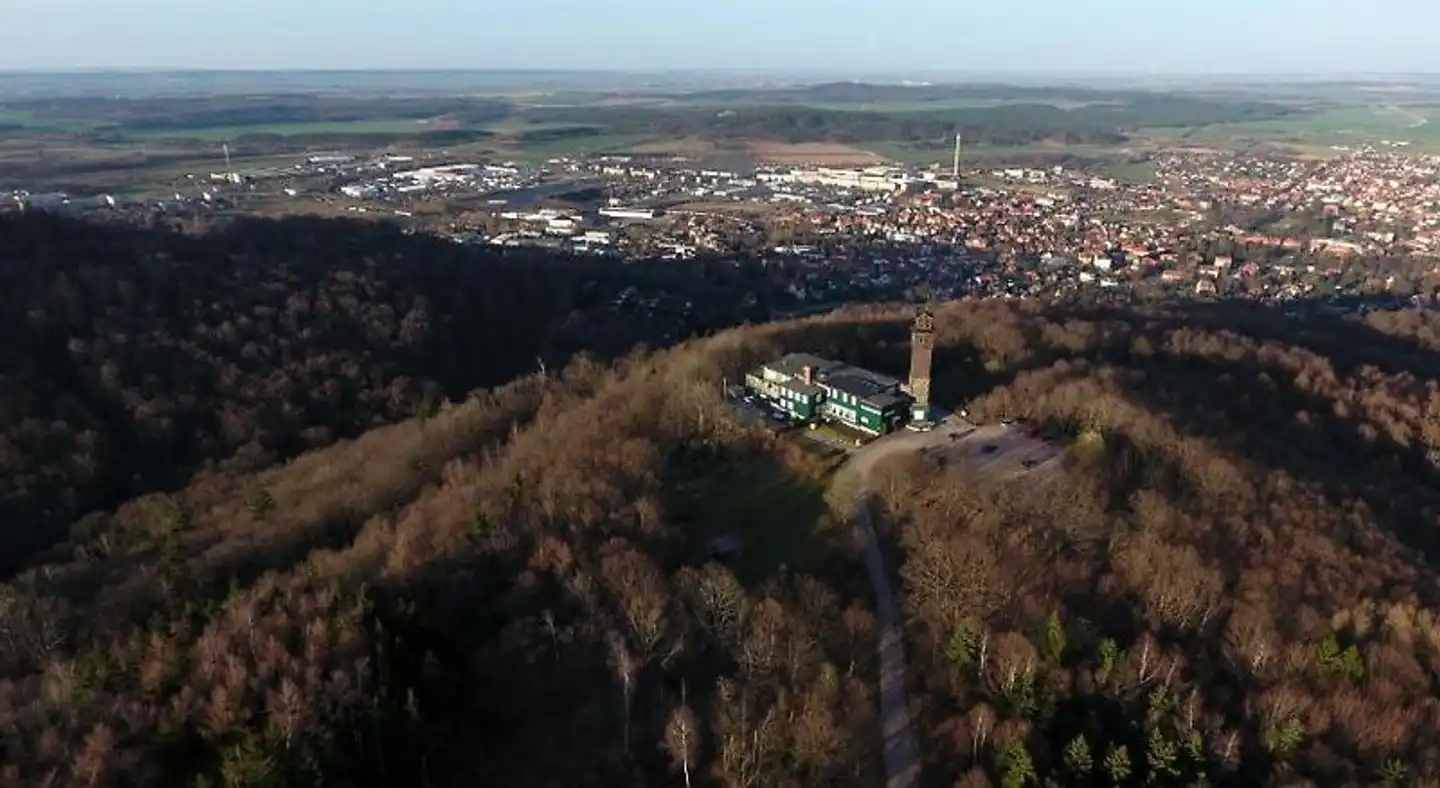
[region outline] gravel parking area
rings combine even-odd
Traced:
[[[981,473],[1014,476],[1049,467],[1057,461],[1062,452],[1060,448],[1030,434],[1025,424],[993,424],[981,426],[966,434],[953,434],[949,443],[933,446],[926,454],[933,460],[942,464],[967,463]]]

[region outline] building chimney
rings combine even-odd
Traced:
[[[813,367],[807,365],[801,367],[800,376],[802,381],[807,384],[813,384],[813,378],[814,372]]]

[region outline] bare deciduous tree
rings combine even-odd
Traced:
[[[665,749],[672,759],[680,768],[687,788],[691,788],[692,782],[691,772],[692,766],[698,759],[701,736],[696,717],[688,705],[687,691],[682,683],[681,704],[672,710],[665,731]]]
[[[966,713],[966,723],[970,732],[971,744],[971,762],[978,760],[994,727],[996,720],[995,714],[989,705],[983,702],[978,702]]]
[[[623,710],[622,731],[623,747],[627,757],[630,752],[631,713],[635,694],[635,686],[640,665],[623,636],[618,633],[612,633],[609,638],[609,664],[621,686]]]

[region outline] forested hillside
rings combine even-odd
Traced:
[[[717,384],[783,351],[805,350],[898,372],[906,356],[906,308],[870,307],[792,323],[745,327],[663,351],[539,372],[256,472],[219,467],[177,493],[139,497],[73,531],[68,550],[0,588],[0,729],[5,737],[0,782],[29,785],[646,786],[872,786],[882,782],[873,607],[843,518],[829,513],[824,490],[834,459],[729,417]],[[968,301],[939,310],[936,393],[982,417],[1027,416],[1072,448],[1063,464],[1015,489],[1004,480],[909,461],[880,471],[878,505],[905,599],[912,693],[926,754],[924,785],[1419,785],[1439,777],[1440,631],[1433,566],[1440,499],[1429,458],[1440,426],[1431,317],[1291,320],[1264,310],[1222,305],[1143,312]],[[746,554],[726,565],[709,559],[708,537],[734,529],[748,534]]]
[[[1440,358],[1414,335],[1432,338],[1437,320],[1421,313],[1374,315],[1369,323],[1331,319],[1288,321],[1242,308],[1215,307],[1152,313],[1031,314],[999,305],[942,312],[939,344],[946,359],[970,358],[984,374],[942,361],[950,387],[970,393],[972,415],[1028,417],[1074,445],[1065,470],[1042,484],[978,477],[963,467],[940,470],[918,463],[895,469],[884,496],[891,536],[900,545],[914,668],[933,784],[990,785],[1427,785],[1440,778],[1440,608],[1434,566],[1440,547],[1435,449],[1440,446]]]
[[[143,497],[92,523],[70,559],[27,573],[0,593],[7,627],[0,658],[0,730],[7,731],[6,784],[161,785],[550,786],[675,785],[688,767],[697,785],[876,785],[880,733],[874,717],[872,616],[842,525],[826,515],[820,486],[828,462],[762,430],[736,426],[718,399],[719,382],[764,357],[832,336],[770,326],[607,366],[580,359],[562,373],[534,374],[419,419],[381,428],[258,474],[215,474],[178,494]],[[733,569],[707,561],[708,535],[754,524],[758,543],[775,527],[795,530],[803,551],[749,555]],[[751,500],[738,481],[716,485],[737,467],[778,494]]]
[[[580,348],[606,358],[642,342],[676,338],[731,322],[739,291],[690,271],[460,246],[381,224],[297,219],[276,222],[245,220],[199,232],[87,224],[48,216],[9,214],[0,220],[0,494],[0,578],[34,551],[63,540],[69,524],[88,512],[112,507],[134,494],[181,485],[200,467],[253,470],[370,427],[423,414],[478,387],[502,383],[545,363],[561,365]],[[690,299],[697,306],[686,314],[628,315],[605,309],[619,292],[630,286]]]

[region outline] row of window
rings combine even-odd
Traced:
[[[840,402],[851,405],[857,404],[858,398],[846,392],[831,389],[830,394],[831,398]]]
[[[779,387],[779,393],[782,398],[798,402],[803,402],[808,400],[807,397],[794,390],[787,387]]]
[[[827,414],[832,415],[846,422],[853,423],[857,422],[857,414],[855,410],[844,407],[832,401],[825,404],[824,409]]]
[[[858,396],[842,391],[827,389],[828,396],[822,406],[822,412],[853,425],[869,422],[880,423],[882,414],[880,410],[864,402]],[[796,415],[803,415],[802,405],[810,403],[813,398],[784,385],[776,385],[752,377],[748,382],[766,396],[779,400],[784,409]]]

